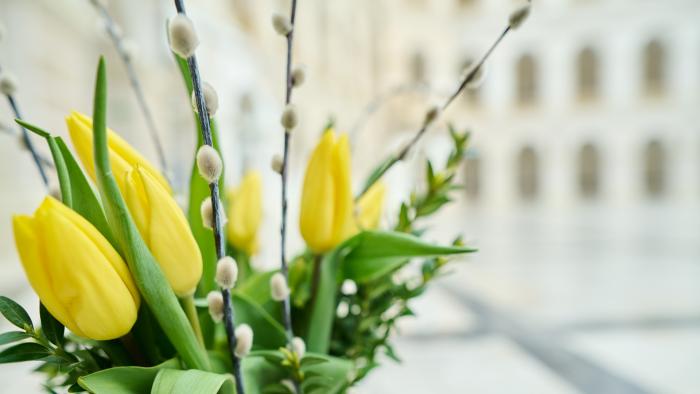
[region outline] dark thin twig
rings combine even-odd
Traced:
[[[444,112],[449,106],[459,95],[463,91],[467,85],[475,79],[486,61],[495,49],[512,29],[509,22],[508,25],[484,54],[476,65],[470,69],[460,81],[460,83],[455,91],[439,109]],[[424,120],[420,128],[406,145],[396,154],[391,158],[389,164],[383,167],[380,174],[374,178],[373,182],[365,186],[364,188],[356,197],[357,200],[392,167],[400,161],[404,160],[410,151],[427,131],[433,122]]]
[[[148,130],[157,153],[162,172],[167,177],[169,176],[165,152],[153,117],[149,107],[147,104],[143,90],[130,56],[125,48],[123,39],[119,33],[117,25],[110,14],[107,8],[98,0],[90,0],[105,22],[106,26],[106,30],[120,58],[126,69],[128,78],[138,102],[140,108],[147,124]]]
[[[280,237],[281,249],[280,253],[281,261],[281,270],[288,284],[288,268],[286,258],[286,240],[287,206],[288,160],[290,145],[290,130],[284,129],[284,147],[281,174],[281,202],[282,214],[280,230]],[[290,23],[292,27],[286,37],[287,44],[286,69],[286,86],[285,105],[289,105],[291,101],[293,88],[292,71],[292,63],[293,41],[295,29],[296,11],[297,0],[292,0],[291,4]],[[284,323],[289,343],[294,337],[292,325],[290,297],[289,295],[282,301],[283,305]]]
[[[41,178],[45,186],[48,187],[49,183],[44,167],[42,164],[42,159],[34,147],[32,142],[26,129],[20,126],[21,132],[21,137],[23,143],[31,154],[32,158],[35,163]],[[7,94],[5,95],[14,114],[15,118],[21,120],[23,119],[20,112],[17,102],[11,94]]]
[[[237,393],[244,394],[244,387],[240,359],[235,355],[235,350],[237,342],[235,334],[235,327],[230,289],[222,288],[220,289],[224,302],[224,324],[229,346],[229,350],[232,361]],[[202,91],[202,84],[198,67],[196,56],[192,55],[187,60],[189,70],[193,85],[199,120],[201,124],[203,143],[213,147],[213,141],[208,113]],[[213,229],[215,246],[217,257],[217,261],[225,256],[225,245],[223,237],[223,227],[222,213],[220,205],[220,192],[217,180],[209,184],[211,201],[213,213]],[[182,14],[186,14],[184,7],[183,0],[174,0],[177,11]]]

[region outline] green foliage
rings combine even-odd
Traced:
[[[17,327],[27,331],[33,330],[33,324],[27,312],[21,306],[11,299],[4,296],[0,296],[0,313],[11,323]]]
[[[329,347],[333,322],[337,304],[338,286],[342,279],[348,278],[355,279],[361,282],[367,282],[385,277],[390,273],[406,264],[410,258],[470,253],[475,250],[459,246],[445,247],[437,246],[427,243],[412,235],[393,232],[377,231],[364,231],[342,243],[338,248],[324,256],[323,261],[320,266],[321,272],[316,296],[312,309],[307,340],[309,350],[321,353],[327,353]]]
[[[442,170],[436,172],[430,160],[426,160],[426,186],[424,191],[413,191],[408,201],[401,204],[398,221],[394,230],[418,235],[423,233],[425,229],[415,227],[415,222],[435,213],[451,200],[450,193],[461,186],[454,184],[456,173],[463,161],[470,134],[468,132],[460,133],[450,126],[449,131],[452,141],[453,147]]]

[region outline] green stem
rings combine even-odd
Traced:
[[[187,317],[193,329],[198,340],[203,347],[205,345],[199,320],[198,315],[194,302],[194,294],[180,298],[180,302]]]

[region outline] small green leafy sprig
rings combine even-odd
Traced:
[[[455,178],[458,170],[463,162],[470,135],[469,132],[459,132],[450,124],[449,131],[453,146],[443,169],[436,172],[431,161],[426,159],[426,189],[422,192],[416,191],[412,192],[407,202],[402,203],[399,213],[398,221],[394,230],[421,236],[425,229],[415,228],[415,222],[422,218],[429,216],[435,213],[446,204],[452,201],[450,193],[455,190],[460,189],[461,185],[455,184]]]
[[[39,361],[43,362],[34,370],[44,373],[47,377],[44,386],[48,393],[53,393],[58,387],[68,387],[69,391],[83,391],[77,385],[78,377],[112,366],[120,357],[116,354],[99,346],[86,346],[97,345],[97,341],[79,342],[72,337],[64,337],[64,327],[48,312],[44,306],[40,304],[40,314],[41,326],[36,328],[29,315],[23,307],[8,297],[0,296],[0,313],[12,324],[21,330],[11,331],[0,334],[0,346],[11,345],[0,351],[0,363],[8,363],[28,361]]]

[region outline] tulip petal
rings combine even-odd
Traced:
[[[47,260],[42,256],[41,247],[35,227],[34,223],[34,219],[28,216],[15,216],[13,219],[13,229],[16,247],[26,275],[30,284],[51,314],[65,326],[74,328],[73,332],[77,335],[84,336],[84,334],[77,328],[68,312],[63,306],[53,291],[53,287],[46,274],[46,270],[44,264]]]
[[[147,160],[114,131],[108,129],[108,144],[110,161],[114,175],[120,189],[123,190],[126,173],[137,164],[145,168],[171,195],[172,191],[168,182],[158,170]],[[91,177],[95,180],[95,172],[92,145],[92,119],[87,116],[74,110],[66,119],[73,144],[83,164],[87,169]]]
[[[229,210],[228,208],[229,219],[227,225],[227,233],[229,241],[237,248],[243,251],[249,255],[253,255],[257,250],[257,233],[262,220],[262,206],[261,183],[260,174],[254,171],[246,174],[239,187],[231,191],[229,195]]]
[[[333,172],[333,178],[335,185],[335,203],[333,239],[334,246],[352,235],[356,232],[353,216],[354,205],[351,184],[350,153],[347,134],[342,134],[339,138],[334,148],[333,161],[331,165]]]
[[[138,308],[134,295],[115,268],[114,264],[123,266],[126,270],[126,265],[105,239],[94,230],[87,232],[101,241],[97,245],[75,222],[90,225],[76,213],[49,197],[44,201],[35,214],[35,220],[45,258],[45,275],[52,284],[57,299],[65,308],[70,318],[67,327],[80,335],[99,340],[113,339],[126,334],[135,322]],[[107,250],[108,254],[103,254],[103,250]],[[118,260],[112,263],[109,259]]]
[[[144,192],[150,208],[149,227],[148,231],[149,248],[158,262],[175,293],[179,296],[189,295],[195,290],[202,274],[202,258],[197,244],[192,234],[184,214],[175,201],[156,179],[145,169],[139,166],[136,170],[140,177]]]
[[[386,191],[386,187],[383,182],[376,182],[359,200],[357,204],[359,213],[358,214],[357,221],[360,228],[364,230],[377,228],[380,220]]]
[[[320,142],[313,152],[306,169],[302,194],[300,213],[300,231],[308,246],[316,252],[325,252],[334,246],[334,216],[336,199],[333,176],[331,167],[335,137],[331,130],[324,133]]]

